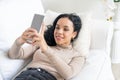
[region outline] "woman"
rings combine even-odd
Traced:
[[[41,33],[36,33],[38,32],[34,29],[30,28],[26,30],[25,31],[18,39],[17,38],[13,45],[9,51],[9,57],[12,58],[18,58],[27,59],[31,57],[31,56],[33,57],[31,62],[24,71],[19,74],[14,80],[65,80],[70,79],[79,73],[85,61],[85,56],[83,56],[75,50],[72,46],[72,42],[76,39],[81,28],[81,20],[78,15],[72,14],[62,14],[58,16],[53,23],[53,26],[50,27],[46,30],[45,31],[45,26],[43,24]],[[25,48],[21,46],[25,43],[31,44],[30,45],[30,46],[26,48]],[[29,39],[32,38],[32,43],[28,42],[28,38]]]

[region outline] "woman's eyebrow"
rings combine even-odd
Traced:
[[[65,28],[66,28],[70,27],[67,25],[62,26]],[[61,26],[58,24],[56,24],[56,26]]]
[[[69,28],[69,26],[68,25],[64,25],[64,28]]]

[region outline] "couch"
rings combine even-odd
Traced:
[[[4,2],[0,1],[2,5],[0,5],[0,10],[3,10],[1,14],[0,15],[0,21],[2,21],[0,24],[0,45],[1,43],[0,50],[0,80],[10,80],[22,69],[29,63],[29,59],[28,61],[20,60],[16,60],[8,58],[7,53],[9,49],[14,41],[26,28],[30,27],[31,21],[34,14],[34,13],[43,14],[45,15],[45,17],[44,21],[46,25],[49,24],[51,24],[56,16],[60,13],[49,10],[44,11],[44,8],[40,0],[30,0],[32,1],[28,3],[27,4],[28,0],[23,0],[17,1],[13,0],[10,2],[6,0],[5,1],[5,3],[4,0],[2,1]],[[76,49],[83,53],[87,56],[85,65],[79,74],[70,80],[115,80],[112,72],[111,65],[110,52],[111,46],[110,48],[113,32],[113,23],[105,20],[98,19],[92,18],[94,16],[92,12],[88,12],[86,13],[78,13],[78,14],[81,18],[83,22],[83,27],[81,32],[77,41],[75,41],[74,46]],[[7,17],[7,21],[6,19]]]

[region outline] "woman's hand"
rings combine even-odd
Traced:
[[[44,38],[44,36],[45,26],[43,25],[42,24],[40,32],[38,34],[37,30],[33,29],[34,28],[29,28],[23,32],[23,34],[17,39],[17,43],[20,44],[29,43],[27,44],[32,44],[34,46],[35,45],[41,48],[41,52],[42,50],[43,52],[47,50],[47,46],[48,46]]]
[[[48,46],[45,40],[44,35],[45,30],[45,26],[46,25],[42,24],[41,29],[39,33],[34,29],[36,31],[31,35],[33,36],[32,41],[32,45],[36,45],[40,47],[42,52],[46,51],[47,50],[47,46]]]
[[[20,44],[29,43],[30,45],[30,41],[32,38],[31,33],[32,35],[33,29],[31,28],[29,28],[25,30],[22,34],[17,40],[17,43]],[[35,30],[34,31],[35,33]]]

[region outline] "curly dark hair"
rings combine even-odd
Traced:
[[[65,13],[63,14],[61,14],[54,20],[53,25],[49,25],[47,26],[48,28],[45,32],[44,36],[46,41],[49,46],[55,46],[56,44],[54,37],[54,32],[57,22],[60,18],[67,18],[71,21],[72,21],[74,29],[74,31],[78,32],[77,33],[76,37],[73,39],[76,39],[77,38],[81,28],[82,24],[80,17],[74,13],[69,13],[71,14]],[[73,42],[73,40],[70,41]]]

